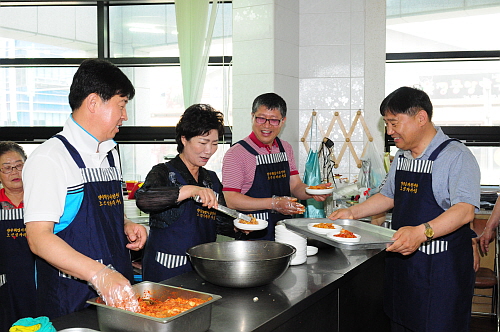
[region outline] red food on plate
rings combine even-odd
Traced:
[[[319,223],[314,225],[312,226],[314,227],[319,228],[330,229],[334,229],[339,227],[332,223]]]
[[[314,186],[310,186],[307,188],[312,189],[331,189],[334,187],[327,187],[323,185],[318,185]]]
[[[258,220],[254,217],[250,215],[251,219],[250,221],[247,221],[243,219],[239,219],[239,223],[246,224],[250,224],[257,225],[259,224]]]
[[[356,238],[356,235],[352,232],[345,229],[342,229],[339,234],[333,235],[334,237],[345,238]]]

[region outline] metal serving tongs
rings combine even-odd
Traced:
[[[216,209],[218,209],[217,210],[226,214],[236,219],[242,219],[249,222],[253,219],[248,215],[238,212],[237,210],[231,209],[220,204],[219,203]],[[202,203],[201,199],[197,194],[196,196],[192,198],[198,203]]]

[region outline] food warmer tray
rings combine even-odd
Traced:
[[[391,239],[395,231],[391,229],[386,228],[358,220],[348,219],[342,219],[332,220],[325,218],[295,218],[282,220],[278,223],[282,223],[289,229],[305,236],[342,249],[352,250],[369,249],[382,249],[386,248],[386,244],[394,242]],[[349,242],[344,243],[336,241],[323,234],[319,234],[309,230],[307,226],[310,223],[333,223],[339,225],[352,232],[361,236],[360,242],[349,243]]]
[[[97,313],[100,330],[106,332],[172,332],[176,331],[193,332],[203,332],[209,329],[211,322],[212,303],[222,297],[218,295],[210,294],[182,288],[145,281],[132,286],[136,294],[144,298],[152,298],[163,301],[169,298],[174,298],[178,297],[186,299],[196,298],[208,301],[188,310],[171,317],[161,318],[150,317],[142,314],[124,310],[105,305],[101,302],[100,298],[95,298],[87,301],[87,303],[97,306]]]

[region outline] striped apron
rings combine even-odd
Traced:
[[[133,272],[129,250],[125,247],[128,241],[124,232],[124,213],[121,180],[121,176],[116,168],[112,152],[108,153],[107,158],[110,166],[106,168],[86,168],[84,163],[78,151],[61,135],[56,135],[63,143],[80,169],[82,174],[83,184],[68,189],[66,204],[81,199],[80,207],[73,212],[66,208],[61,219],[66,218],[67,213],[76,213],[72,221],[62,230],[58,230],[58,224],[55,225],[55,233],[77,251],[105,265],[112,264],[114,268],[133,282]],[[60,271],[42,259],[37,259],[37,268],[38,296],[37,307],[38,315],[47,316],[51,319],[77,311],[87,307],[86,300],[96,297],[97,293],[88,285],[86,281],[75,278]]]
[[[470,227],[466,224],[452,233],[422,244],[419,250],[407,256],[396,253],[387,252],[385,285],[386,295],[383,307],[391,320],[415,332],[452,332],[469,331],[470,314],[474,279],[473,258]],[[418,226],[435,218],[445,211],[436,202],[432,189],[432,166],[440,153],[454,138],[444,142],[434,150],[428,160],[408,159],[401,155],[399,156],[395,178],[396,187],[392,223],[394,230],[406,226]]]
[[[290,196],[290,169],[287,155],[279,138],[275,138],[279,148],[279,152],[272,154],[260,154],[246,142],[242,140],[237,143],[242,145],[246,150],[255,156],[256,160],[256,168],[253,182],[251,187],[245,195],[255,198],[268,198],[274,195],[279,196]],[[275,237],[275,226],[278,221],[292,217],[269,210],[257,210],[255,211],[245,211],[244,214],[251,214],[256,218],[268,221],[268,227],[263,230],[250,232],[248,235],[242,234],[237,235],[238,238],[246,240],[269,240],[274,241]]]
[[[181,203],[183,208],[182,213],[176,221],[163,228],[151,226],[149,235],[144,252],[144,256],[142,261],[143,271],[143,280],[159,282],[192,270],[192,267],[188,260],[186,250],[196,245],[215,241],[217,236],[216,229],[216,211],[202,206],[191,199],[187,199]],[[166,163],[169,170],[169,178],[182,185],[187,185],[188,183],[181,175],[179,171],[173,166],[172,162]],[[213,172],[209,172],[210,178],[210,183],[202,183],[205,187],[213,189],[216,194],[222,192],[218,181],[214,178],[217,175]]]
[[[30,249],[26,237],[26,229],[23,221],[24,215],[24,209],[20,208],[4,209],[0,202],[0,222],[2,233],[0,240],[0,331],[8,331],[14,322],[21,318],[28,317],[35,317],[36,311],[35,264],[35,258]]]

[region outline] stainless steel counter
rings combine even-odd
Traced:
[[[301,331],[314,325],[315,331],[327,330],[332,331],[355,331],[363,328],[365,323],[371,326],[378,321],[378,325],[387,323],[381,310],[384,252],[378,249],[360,250],[343,250],[327,246],[319,249],[318,255],[307,258],[306,264],[290,267],[285,274],[269,285],[259,287],[242,289],[221,287],[206,282],[193,271],[167,280],[162,283],[199,291],[221,295],[223,298],[213,304],[211,327],[209,331]],[[54,319],[53,323],[57,330],[72,327],[98,328],[96,312],[91,308],[74,314]]]

